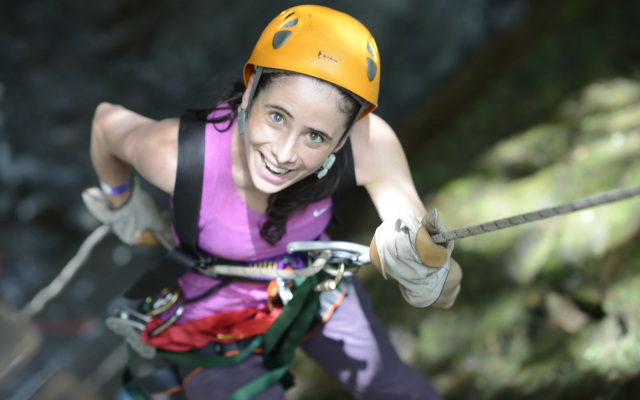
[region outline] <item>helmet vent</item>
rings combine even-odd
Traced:
[[[286,28],[290,28],[298,24],[298,19],[296,18],[287,22],[279,28],[281,29]]]
[[[373,81],[375,78],[377,74],[377,66],[375,62],[371,58],[367,57],[366,60],[366,64],[367,74],[369,81]]]
[[[367,43],[367,49],[372,58],[376,58],[374,54],[373,50],[370,43]]]
[[[275,33],[272,41],[272,45],[274,49],[278,49],[286,43],[290,36],[291,36],[292,32],[287,30],[283,30],[285,31],[279,31]]]
[[[285,20],[295,14],[296,13],[292,11],[290,12],[285,16],[284,16],[283,20]]]

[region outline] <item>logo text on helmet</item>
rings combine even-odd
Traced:
[[[332,56],[320,50],[321,51],[318,51],[317,57],[310,62],[314,62],[320,60],[330,61],[331,62],[336,63],[340,62],[340,58],[336,56]]]

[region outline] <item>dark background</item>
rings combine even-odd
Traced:
[[[24,307],[37,291],[48,284],[76,252],[81,242],[98,224],[80,202],[81,189],[97,184],[88,153],[90,121],[96,105],[102,101],[117,103],[153,118],[178,117],[185,108],[210,105],[231,81],[237,80],[261,30],[276,14],[295,3],[287,1],[188,1],[115,0],[96,2],[42,0],[35,2],[6,2],[0,6],[0,245],[2,269],[0,293],[9,310]],[[637,22],[640,8],[634,0],[466,0],[379,0],[318,2],[353,15],[370,29],[380,48],[382,83],[378,113],[395,128],[404,146],[421,196],[431,198],[450,182],[474,172],[474,164],[466,161],[500,141],[551,117],[559,104],[593,81],[621,77],[636,78],[640,67]],[[36,355],[13,369],[10,381],[4,383],[0,397],[13,400],[68,398],[114,398],[124,357],[121,341],[105,330],[102,320],[108,301],[122,291],[135,276],[163,255],[159,249],[128,248],[110,236],[96,248],[93,256],[62,294],[32,319],[31,325],[43,338]],[[378,221],[369,201],[359,191],[340,209],[342,224],[333,235],[367,244]],[[449,398],[485,398],[469,377],[462,390],[449,390]],[[387,324],[393,322],[388,310],[381,306],[381,315]],[[378,286],[371,284],[374,302],[380,303]],[[418,362],[426,374],[438,367]],[[291,397],[312,398],[301,389]],[[159,203],[166,205],[165,196],[153,191]],[[73,393],[66,391],[66,385],[74,385]],[[327,391],[334,397],[339,389]],[[396,307],[408,307],[397,300]]]

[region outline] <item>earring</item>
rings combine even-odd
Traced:
[[[321,167],[317,172],[318,179],[322,179],[327,174],[329,170],[333,165],[336,159],[336,158],[335,154],[331,153],[323,163]]]
[[[244,136],[246,124],[246,110],[242,108],[239,106],[237,110],[237,118],[238,130],[240,134],[241,139],[244,141]]]

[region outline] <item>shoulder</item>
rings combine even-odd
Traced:
[[[146,179],[156,186],[168,193],[172,193],[177,168],[178,136],[180,120],[176,118],[157,120],[147,117],[121,106],[108,103],[101,103],[96,109],[93,120],[93,130],[96,135],[103,136],[112,154],[131,165]]]
[[[356,173],[356,180],[359,186],[364,186],[378,179],[395,164],[399,162],[404,162],[405,158],[404,152],[395,132],[388,123],[378,116],[372,113],[368,115],[356,124],[351,134],[352,148]]]
[[[357,185],[365,187],[371,198],[382,220],[397,216],[397,210],[401,207],[411,207],[417,215],[422,215],[426,212],[414,185],[408,163],[400,142],[393,129],[380,117],[371,114],[355,125],[352,134],[352,144],[356,178]]]
[[[179,119],[173,118],[158,120],[150,118],[119,105],[108,103],[102,103],[97,106],[92,123],[100,130],[123,141],[145,141],[150,137],[157,139],[164,137],[168,139],[173,137],[177,138],[179,123]],[[145,144],[153,146],[163,143],[161,140]]]

